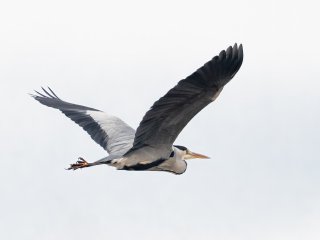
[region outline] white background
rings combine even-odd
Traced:
[[[3,1],[0,5],[0,49],[1,113],[0,136],[1,156],[0,179],[0,239],[17,239],[36,240],[59,239],[180,239],[271,240],[320,239],[320,148],[320,93],[320,61],[319,6],[318,1],[154,1],[39,1]],[[189,160],[187,172],[179,177],[166,173],[117,171],[105,165],[73,172],[63,170],[79,156],[93,162],[107,154],[78,126],[57,111],[40,105],[27,94],[49,85],[64,100],[100,109],[120,117],[135,128],[151,105],[172,87],[222,50],[236,42],[244,44],[244,61],[241,69],[216,101],[196,116],[183,131],[175,143],[210,156],[211,160]]]

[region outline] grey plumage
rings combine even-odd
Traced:
[[[85,106],[69,103],[62,100],[49,88],[50,93],[46,89],[42,88],[45,94],[37,92],[38,95],[32,95],[35,99],[46,106],[58,109],[68,117],[80,126],[90,135],[92,139],[106,150],[109,154],[120,155],[128,151],[132,146],[135,130],[120,119],[114,116],[105,113],[99,110]]]
[[[155,158],[167,158],[171,152],[171,147],[181,131],[194,116],[206,106],[214,100],[221,91],[225,84],[229,82],[239,69],[243,60],[243,50],[241,44],[238,48],[236,43],[232,49],[231,45],[226,51],[221,51],[219,55],[214,58],[187,78],[181,81],[165,95],[153,104],[151,108],[144,117],[137,130],[134,141],[133,148],[129,151],[131,152],[143,147],[148,147],[148,149],[157,149],[162,148],[161,155]]]
[[[69,169],[74,169],[101,164],[108,164],[114,166],[118,169],[127,170],[145,170],[166,171],[180,174],[184,172],[187,166],[184,159],[187,159],[187,155],[203,158],[207,156],[193,153],[186,148],[181,146],[174,147],[173,144],[179,134],[182,130],[195,115],[210,103],[216,99],[224,87],[234,76],[240,68],[243,60],[243,53],[242,44],[238,47],[236,43],[232,48],[231,46],[225,51],[221,51],[219,55],[215,57],[188,77],[182,80],[166,94],[153,104],[151,108],[145,115],[136,131],[120,119],[96,109],[66,102],[62,100],[48,87],[49,91],[43,88],[44,93],[35,92],[38,94],[32,96],[41,103],[47,106],[58,109],[88,132],[92,139],[109,152],[110,156],[101,160],[92,163],[88,163],[82,159],[75,164],[72,164]]]

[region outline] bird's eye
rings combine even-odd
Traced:
[[[174,157],[174,151],[172,151],[170,155],[170,157]]]

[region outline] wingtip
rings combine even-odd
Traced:
[[[241,42],[238,47],[238,43],[235,43],[232,48],[240,50],[243,50],[243,45]],[[231,46],[230,45],[230,47],[231,47]]]
[[[243,46],[244,45],[240,44],[238,49],[239,49],[240,52],[243,52]]]
[[[235,43],[233,47],[233,53],[237,55],[237,59],[242,61],[243,59],[243,44],[241,43],[240,42],[239,47],[237,43]]]
[[[27,93],[30,97],[35,98],[36,98],[36,95],[31,93]],[[35,91],[35,90],[34,89],[34,91]]]
[[[244,45],[240,44],[238,49],[239,53],[239,59],[240,57],[242,62],[243,60],[243,46]]]
[[[49,90],[53,95],[55,97],[58,99],[60,99],[55,93],[48,85],[47,87]]]
[[[36,90],[34,90],[35,94],[29,93],[29,95],[35,98],[39,97],[44,98],[55,98],[61,100],[53,91],[48,85],[47,89],[41,86],[41,90],[42,88],[43,93],[40,92]]]

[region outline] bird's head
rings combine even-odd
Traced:
[[[183,146],[178,145],[174,145],[176,151],[174,152],[178,152],[179,155],[181,155],[181,157],[183,160],[196,159],[196,158],[201,159],[209,159],[209,157],[201,154],[190,151],[189,149]]]

